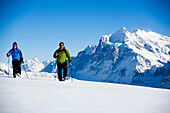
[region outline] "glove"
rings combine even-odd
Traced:
[[[54,53],[53,57],[56,58],[57,58],[57,54],[58,56],[57,52],[55,53]]]
[[[9,51],[6,55],[7,55],[8,58],[10,55]]]
[[[24,61],[22,61],[21,64],[24,64]]]
[[[23,58],[20,58],[21,65],[22,64],[24,64]]]

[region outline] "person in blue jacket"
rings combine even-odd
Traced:
[[[13,72],[13,77],[16,78],[16,74],[20,74],[21,76],[21,69],[20,65],[23,64],[24,64],[23,57],[22,53],[20,49],[18,49],[17,44],[15,41],[13,44],[13,48],[7,53],[7,57],[9,57],[11,54],[12,58]]]

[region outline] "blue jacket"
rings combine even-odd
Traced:
[[[13,48],[9,51],[10,55],[8,57],[11,55],[12,55],[12,60],[20,60],[20,58],[23,58],[21,50],[17,48],[15,49]]]

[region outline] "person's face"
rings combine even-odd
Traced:
[[[15,49],[18,47],[15,45],[12,47]]]
[[[60,44],[60,49],[62,50],[64,48],[64,44]]]

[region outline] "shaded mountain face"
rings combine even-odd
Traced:
[[[45,68],[40,71],[43,72],[54,73],[55,68],[56,64],[56,61],[51,61]]]
[[[109,82],[114,82],[118,83],[131,84],[148,86],[155,87],[170,88],[170,83],[169,78],[170,76],[169,71],[170,65],[169,67],[170,57],[170,37],[164,36],[157,33],[151,31],[147,32],[143,30],[136,29],[133,33],[128,32],[126,28],[122,28],[113,34],[107,35],[103,35],[99,41],[99,43],[97,46],[93,45],[89,45],[84,51],[79,52],[73,63],[73,74],[75,78],[79,79],[96,81]]]

